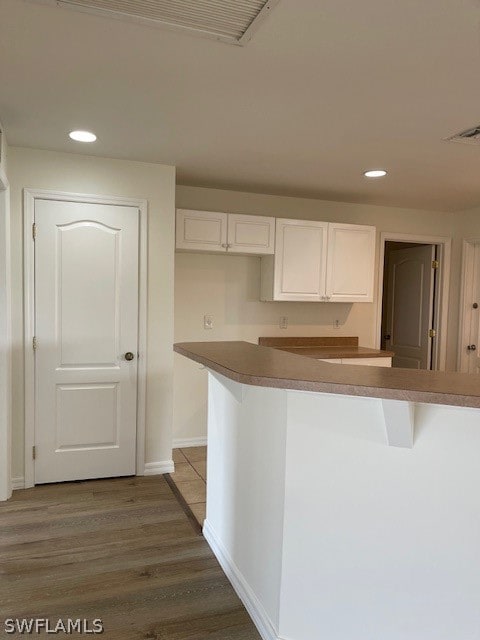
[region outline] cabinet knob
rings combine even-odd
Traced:
[[[475,351],[476,349],[476,345],[474,344],[472,344],[467,346],[467,350],[471,351]]]

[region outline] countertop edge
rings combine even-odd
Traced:
[[[480,408],[480,396],[475,396],[427,391],[370,386],[366,386],[359,384],[337,383],[325,381],[316,381],[252,375],[226,367],[219,363],[204,356],[197,354],[180,344],[174,344],[174,351],[236,382],[247,385],[281,389],[335,394],[340,395],[355,396],[433,404],[465,407],[470,408]],[[328,367],[342,367],[345,365],[324,363],[318,364]],[[354,367],[362,368],[364,365],[348,365]],[[296,358],[296,354],[288,354]],[[270,347],[262,348],[275,349]]]

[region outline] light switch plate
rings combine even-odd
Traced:
[[[213,329],[213,316],[211,315],[204,315],[204,329],[209,330]]]

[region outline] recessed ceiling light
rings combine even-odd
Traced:
[[[97,140],[97,136],[93,132],[79,130],[69,132],[69,137],[74,141],[90,143],[90,142],[94,142]]]
[[[364,176],[370,178],[376,178],[383,177],[387,175],[387,171],[386,171],[382,169],[377,169],[379,170],[369,170],[364,172]]]

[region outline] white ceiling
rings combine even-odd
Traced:
[[[193,36],[19,0],[0,0],[0,113],[10,144],[177,165],[179,183],[350,201],[445,210],[459,210],[480,204],[480,147],[442,142],[444,137],[480,123],[480,0],[282,0],[246,47],[237,47]],[[100,140],[94,145],[82,146],[67,139],[67,132],[75,128],[94,129]],[[369,181],[362,176],[363,169],[385,167],[390,173],[384,180]]]

